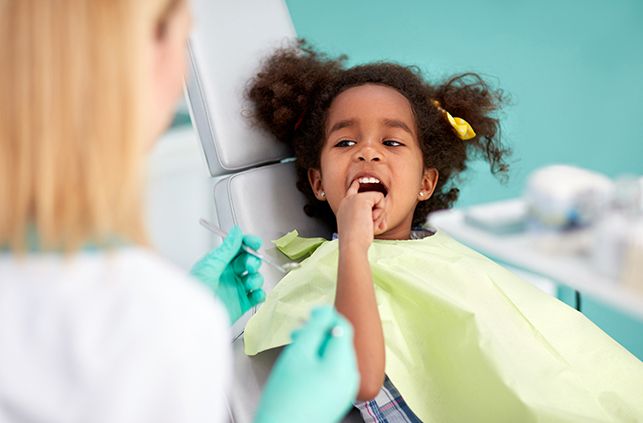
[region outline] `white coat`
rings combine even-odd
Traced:
[[[180,271],[144,249],[129,247],[110,251],[84,251],[68,257],[57,254],[29,254],[22,258],[0,251],[0,422],[217,422],[226,419],[225,391],[231,375],[231,354],[227,314],[207,290]]]

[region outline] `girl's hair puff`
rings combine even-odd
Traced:
[[[500,125],[495,115],[504,101],[503,91],[491,88],[479,75],[472,73],[457,75],[442,83],[433,85],[425,81],[418,68],[386,62],[378,62],[345,68],[346,55],[333,59],[314,50],[302,39],[295,46],[278,50],[264,63],[263,68],[251,82],[247,95],[254,107],[252,115],[255,122],[294,149],[298,176],[297,187],[306,195],[308,202],[304,209],[308,215],[320,218],[335,228],[335,217],[327,203],[317,200],[308,182],[308,168],[320,169],[320,157],[325,137],[325,127],[328,111],[334,99],[341,93],[349,88],[367,84],[381,84],[397,90],[410,102],[415,117],[419,142],[426,168],[436,168],[440,174],[431,199],[419,203],[414,211],[413,226],[422,226],[429,212],[450,207],[458,199],[459,191],[453,181],[465,170],[470,159],[480,157],[487,161],[493,174],[501,177],[507,174],[508,166],[504,159],[511,152],[500,143]],[[436,100],[443,110],[464,119],[475,129],[476,136],[466,142],[458,138],[441,110],[435,104]]]

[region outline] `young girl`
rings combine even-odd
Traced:
[[[493,173],[506,174],[506,150],[499,141],[499,124],[494,115],[502,103],[502,92],[492,89],[476,74],[458,75],[437,86],[425,81],[417,69],[383,62],[344,69],[344,58],[329,59],[301,43],[296,47],[275,52],[252,83],[249,92],[258,124],[294,148],[298,175],[297,187],[308,197],[307,214],[336,224],[338,240],[305,247],[290,234],[276,243],[289,256],[315,252],[280,282],[245,329],[246,353],[253,354],[289,342],[288,333],[314,304],[331,303],[353,323],[360,378],[359,406],[365,421],[587,421],[643,417],[643,410],[635,398],[643,396],[643,368],[639,362],[581,315],[516,278],[508,272],[441,233],[421,228],[429,212],[451,206],[459,194],[455,183],[471,157],[480,156],[489,162]],[[610,357],[609,370],[597,374],[589,369]]]

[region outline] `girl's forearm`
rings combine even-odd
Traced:
[[[358,400],[369,400],[375,397],[383,385],[385,366],[385,353],[382,327],[375,296],[370,267],[368,262],[367,251],[361,251],[340,245],[338,273],[338,280],[335,301],[336,309],[350,321],[354,328],[354,341],[359,370],[361,376]]]

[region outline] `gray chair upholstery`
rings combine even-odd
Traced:
[[[288,149],[264,133],[254,129],[244,117],[244,112],[247,108],[243,95],[249,79],[253,77],[259,67],[260,61],[276,48],[283,46],[292,41],[296,35],[284,0],[194,0],[192,4],[195,23],[188,45],[189,53],[189,75],[186,85],[192,120],[200,138],[211,174],[217,176],[246,169],[263,163],[279,161],[289,155]]]
[[[189,74],[186,84],[186,93],[193,123],[197,131],[214,183],[213,197],[214,215],[208,217],[226,231],[236,224],[246,232],[260,236],[264,242],[264,252],[277,261],[285,261],[285,257],[271,247],[271,241],[296,228],[304,236],[330,236],[329,229],[303,213],[304,196],[295,188],[295,172],[292,160],[288,161],[290,151],[267,134],[253,127],[245,117],[244,93],[248,82],[258,70],[262,59],[275,49],[293,41],[295,32],[284,0],[194,0],[193,5],[195,25],[189,44]],[[231,421],[248,423],[252,420],[264,383],[279,351],[268,351],[255,357],[247,357],[243,352],[242,332],[253,310],[241,318],[232,328],[235,365],[233,385],[228,398]],[[264,264],[261,271],[265,278],[265,288],[268,292],[283,275]]]
[[[210,173],[214,180],[214,214],[208,217],[226,231],[237,223],[244,231],[261,236],[265,246],[269,246],[275,232],[256,230],[260,221],[278,222],[278,213],[262,218],[251,211],[259,209],[259,203],[246,201],[257,180],[253,175],[257,167],[264,164],[277,163],[290,155],[289,149],[268,134],[254,128],[246,117],[249,108],[244,99],[244,95],[248,82],[256,73],[263,59],[275,49],[294,41],[295,33],[285,2],[281,0],[196,0],[192,3],[195,25],[188,44],[189,67],[186,85],[187,100],[193,123],[201,143]],[[233,328],[233,339],[238,338],[250,315],[246,315],[240,319]],[[268,285],[274,285],[279,277],[268,270]],[[260,189],[261,194],[269,194],[270,190]],[[262,195],[262,201],[271,200]],[[221,241],[214,237],[215,244]]]

